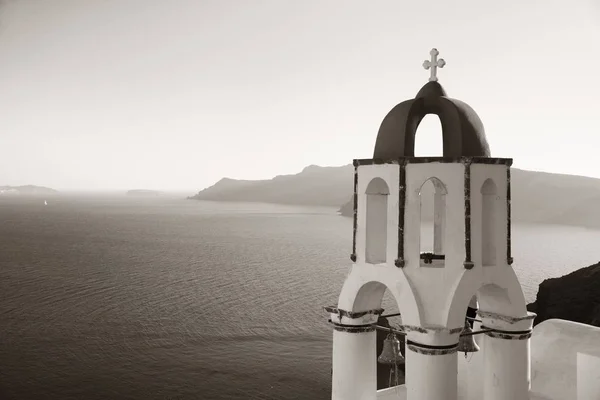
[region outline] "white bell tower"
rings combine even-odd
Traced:
[[[491,157],[481,122],[474,111],[465,103],[449,98],[437,81],[434,68],[444,66],[446,62],[437,59],[438,50],[432,49],[432,59],[423,65],[432,68],[432,77],[415,98],[401,103],[392,109],[381,124],[373,159],[354,160],[354,221],[352,267],[346,279],[336,306],[326,307],[334,327],[333,350],[332,400],[377,399],[376,378],[375,323],[382,311],[381,301],[386,289],[395,297],[402,316],[402,329],[406,334],[406,398],[410,400],[456,400],[458,395],[457,372],[457,347],[470,300],[476,295],[480,305],[478,329],[486,329],[484,340],[478,340],[482,349],[469,367],[469,386],[463,398],[492,400],[528,400],[530,376],[529,344],[534,314],[528,313],[520,284],[512,268],[510,229],[510,173],[511,159]],[[444,149],[443,157],[414,157],[414,137],[419,123],[426,114],[438,114],[442,125]],[[428,216],[422,213],[422,204],[433,204],[432,251],[422,252],[421,225]],[[426,199],[422,187],[430,181],[434,188],[433,198]]]

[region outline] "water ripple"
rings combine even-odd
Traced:
[[[0,397],[4,399],[262,399],[330,399],[331,329],[321,306],[334,303],[347,273],[351,241],[351,220],[338,217],[332,209],[315,209],[286,206],[218,204],[172,199],[101,199],[59,197],[46,208],[32,202],[10,203],[0,198],[0,297]],[[530,301],[543,277],[565,273],[600,259],[600,250],[595,250],[600,233],[576,228],[527,226],[513,228],[515,267]],[[387,294],[383,305],[391,311],[398,306]]]

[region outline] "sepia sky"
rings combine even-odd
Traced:
[[[514,158],[518,168],[600,177],[600,11],[599,0],[414,1],[312,0],[2,0],[0,4],[0,185],[36,184],[61,189],[153,189],[198,191],[224,176],[243,179],[260,179],[299,172],[306,165],[343,165],[355,158],[370,158],[380,121],[395,104],[415,96],[430,74],[421,67],[433,46],[448,63],[438,74],[449,96],[465,101],[476,110],[484,123],[493,156]],[[438,117],[427,116],[417,134],[417,155],[441,154],[441,132]]]

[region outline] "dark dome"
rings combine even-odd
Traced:
[[[402,157],[414,157],[415,134],[420,123],[426,114],[434,114],[438,116],[441,122],[443,141],[443,157],[490,157],[490,152],[484,130],[483,124],[473,109],[465,103],[455,99],[448,98],[442,86],[437,81],[431,81],[422,87],[415,98],[401,103],[394,107],[382,121],[377,137],[373,158],[388,159],[394,159]]]

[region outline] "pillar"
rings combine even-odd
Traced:
[[[483,339],[483,400],[529,400],[529,394],[531,377],[530,366],[530,340],[535,313],[530,313],[526,316],[518,318],[480,311],[479,313],[482,318],[482,329],[494,329],[494,331],[486,333]]]
[[[346,311],[331,307],[326,307],[327,311],[331,312],[331,322],[334,328],[333,337],[332,366],[332,400],[376,400],[377,394],[376,334],[375,327],[378,315],[384,310],[374,310],[359,312]]]
[[[458,369],[457,350],[459,334],[463,327],[450,330],[442,328],[436,329],[416,327],[411,329],[405,325],[404,329],[408,331],[406,346],[406,374],[407,400],[457,400],[457,387]]]
[[[480,351],[468,355],[467,360],[467,391],[466,400],[479,400],[483,399],[483,365],[485,348],[483,344],[484,339],[484,335],[480,334],[472,336],[479,347]],[[473,324],[473,331],[477,331],[481,330],[481,323],[475,321]]]

